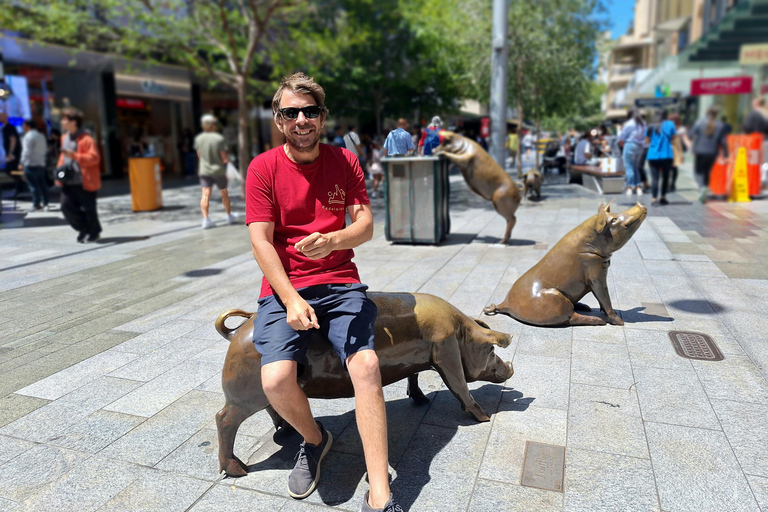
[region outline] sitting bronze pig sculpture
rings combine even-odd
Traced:
[[[494,346],[507,347],[512,339],[510,335],[492,330],[482,321],[472,319],[444,300],[428,294],[390,293],[368,293],[379,309],[375,327],[375,344],[380,363],[382,384],[387,385],[408,377],[408,393],[416,402],[429,401],[418,387],[418,372],[435,368],[447,387],[461,403],[463,409],[480,421],[486,421],[490,419],[471,396],[467,383],[479,380],[502,384],[514,374],[512,364],[505,362],[494,353]],[[233,454],[235,437],[240,424],[254,413],[266,409],[278,428],[283,421],[270,405],[261,386],[261,356],[252,343],[254,314],[232,309],[220,315],[216,322],[216,330],[231,342],[222,371],[222,385],[227,404],[215,415],[218,433],[220,470],[231,476],[245,476],[247,467]],[[298,381],[309,398],[338,398],[355,396],[349,375],[329,343],[315,330],[307,352],[308,363]],[[236,330],[226,327],[225,322],[231,315],[248,318]]]
[[[591,311],[588,305],[577,302],[591,291],[611,324],[620,325],[625,324],[612,307],[607,285],[607,274],[612,253],[621,248],[637,230],[647,215],[647,209],[639,203],[623,213],[612,215],[609,206],[601,205],[596,216],[591,217],[563,237],[541,260],[514,283],[503,302],[498,305],[492,304],[483,310],[487,314],[504,313],[524,323],[540,326],[575,325],[605,325],[606,321],[599,317],[583,315],[576,311]]]
[[[535,194],[537,201],[541,199],[541,194],[542,176],[540,172],[536,170],[531,170],[523,175],[523,197],[528,200],[532,194]]]
[[[520,193],[517,185],[509,176],[481,146],[472,140],[450,131],[440,131],[442,141],[433,153],[444,155],[460,169],[465,180],[471,190],[485,199],[492,201],[494,208],[507,222],[505,232],[500,242],[504,244],[508,242],[513,228],[516,222],[515,213],[521,201]]]

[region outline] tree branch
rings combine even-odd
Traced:
[[[232,29],[227,18],[227,10],[225,0],[219,0],[218,3],[219,9],[219,13],[223,28],[228,37],[231,50],[228,57],[231,62],[231,66],[235,74],[239,73],[240,69],[237,54],[238,48],[232,33]]]

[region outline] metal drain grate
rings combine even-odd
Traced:
[[[669,336],[677,354],[685,358],[710,361],[719,361],[724,359],[724,357],[710,336],[701,333],[682,331],[670,331]]]

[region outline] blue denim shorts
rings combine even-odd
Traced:
[[[299,293],[315,311],[323,338],[329,341],[345,366],[348,357],[361,350],[374,349],[374,326],[377,313],[377,306],[366,294],[367,286],[361,283],[316,285],[298,289]],[[296,331],[286,321],[286,308],[276,294],[259,299],[253,341],[256,349],[262,356],[262,365],[281,360],[297,361],[300,375],[306,365],[307,348],[312,330]]]

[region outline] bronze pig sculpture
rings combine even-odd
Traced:
[[[375,327],[375,344],[380,363],[382,384],[386,385],[408,378],[408,395],[418,402],[429,401],[418,387],[418,372],[430,369],[437,371],[448,388],[460,402],[463,409],[479,421],[490,421],[488,417],[471,395],[467,383],[479,380],[502,384],[514,374],[512,363],[506,363],[494,353],[494,346],[507,347],[512,339],[510,335],[492,330],[482,321],[472,319],[444,300],[428,294],[390,293],[368,293],[379,309]],[[216,321],[216,330],[231,342],[222,371],[222,385],[227,404],[215,415],[218,433],[220,470],[231,476],[245,476],[247,467],[233,454],[236,433],[241,423],[256,412],[267,409],[277,428],[283,421],[270,405],[261,386],[261,356],[252,343],[254,314],[236,310],[224,312]],[[298,381],[309,398],[338,398],[355,396],[349,375],[331,346],[318,331],[314,331],[314,339],[310,341],[307,354],[308,363]],[[246,317],[246,321],[235,329],[226,328],[225,321],[232,316]]]
[[[624,325],[623,321],[612,307],[607,285],[607,274],[612,253],[621,248],[637,230],[647,215],[647,208],[639,203],[624,212],[617,214],[610,214],[610,205],[600,207],[596,216],[591,217],[563,237],[541,260],[514,283],[503,302],[498,305],[492,304],[483,310],[487,314],[504,313],[524,323],[541,326],[576,325],[605,325],[606,321],[599,317],[583,315],[576,311],[591,311],[588,305],[577,302],[591,291],[612,325]]]
[[[508,242],[513,228],[516,222],[515,213],[521,201],[520,193],[518,187],[510,177],[480,145],[469,139],[450,131],[440,131],[442,142],[433,152],[444,155],[460,169],[464,178],[471,190],[485,199],[492,201],[494,208],[507,222],[505,232],[500,242],[504,244]]]
[[[542,176],[540,172],[536,170],[531,170],[523,175],[523,197],[529,200],[532,193],[535,194],[537,201],[541,199],[541,194]]]

